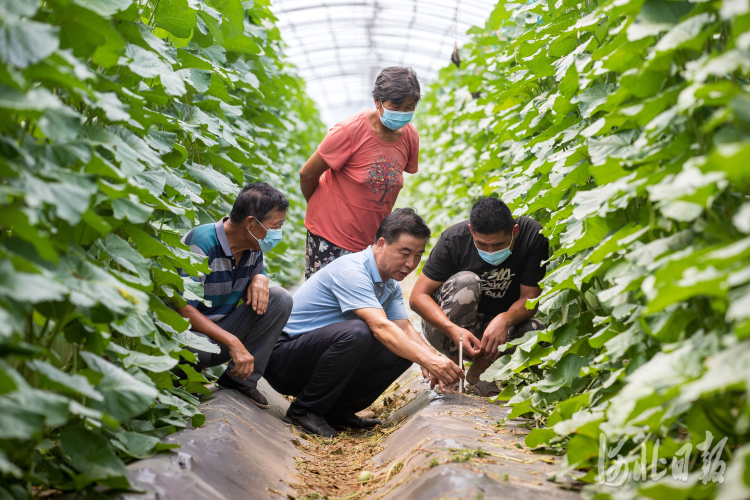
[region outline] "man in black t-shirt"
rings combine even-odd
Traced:
[[[526,309],[527,300],[536,298],[542,293],[538,283],[545,275],[549,249],[548,240],[541,234],[542,226],[533,220],[522,216],[515,220],[506,204],[497,198],[483,198],[472,207],[469,220],[458,223],[444,231],[432,251],[410,296],[410,307],[423,318],[423,333],[432,346],[457,362],[459,335],[462,330],[464,355],[474,361],[466,377],[467,383],[477,384],[479,377],[501,353],[497,347],[530,331],[544,329],[543,323],[533,317],[537,309]]]

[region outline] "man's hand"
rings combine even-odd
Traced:
[[[252,374],[254,370],[254,358],[238,340],[229,347],[229,353],[231,358],[234,363],[234,368],[230,372],[232,376],[247,380]]]
[[[395,354],[418,364],[428,371],[433,381],[438,381],[442,384],[451,385],[464,376],[461,369],[454,363],[450,359],[436,355],[434,349],[430,347],[413,328],[407,319],[390,321],[383,310],[378,308],[362,308],[354,311],[368,326],[377,340],[381,342],[385,347]]]
[[[489,359],[493,361],[498,358],[500,354],[498,350],[499,346],[507,341],[508,334],[508,330],[511,325],[506,321],[502,314],[500,314],[490,322],[483,335],[481,343],[482,349]]]
[[[424,366],[431,376],[431,387],[433,388],[439,382],[442,389],[454,385],[460,378],[464,378],[464,374],[458,365],[446,357],[434,355]]]
[[[460,329],[463,330],[463,348],[464,356],[468,356],[473,359],[479,357],[483,352],[482,346],[482,342],[478,339],[469,331],[465,329]],[[455,337],[455,343],[458,344],[458,340],[460,336]]]
[[[253,278],[250,284],[247,288],[245,301],[246,305],[250,305],[257,314],[262,315],[266,313],[269,299],[269,281],[268,277],[262,274],[256,274]]]
[[[423,366],[420,365],[420,367],[423,377],[425,381],[429,381],[431,389],[434,388],[434,387],[437,382],[436,380],[432,379],[430,374],[428,370]]]

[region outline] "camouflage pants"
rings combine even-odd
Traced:
[[[481,340],[485,329],[494,318],[478,313],[478,307],[481,296],[481,280],[475,273],[464,271],[456,274],[443,283],[433,294],[433,298],[452,323],[469,331],[476,337]],[[457,357],[459,353],[457,345],[447,336],[423,320],[422,323],[423,333],[428,342],[439,352],[450,357]],[[522,337],[528,332],[534,330],[541,330],[545,328],[544,324],[536,318],[531,318],[519,324],[509,327],[507,342]],[[511,348],[501,354],[511,354],[515,349]]]
[[[343,255],[347,255],[353,253],[335,245],[327,240],[308,231],[307,234],[305,271],[305,279],[309,279],[313,274]]]

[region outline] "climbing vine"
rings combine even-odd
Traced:
[[[509,204],[515,216],[527,215],[540,222],[552,248],[538,307],[547,328],[510,343],[518,348],[513,355],[500,358],[483,377],[506,386],[496,401],[511,407],[510,416],[532,417],[537,425],[525,441],[531,447],[558,448],[566,453],[556,477],[575,476],[595,498],[750,498],[750,302],[750,93],[750,5],[747,0],[704,2],[652,0],[499,2],[484,28],[472,28],[473,41],[461,51],[461,67],[445,67],[422,103],[418,125],[422,141],[421,174],[407,189],[412,200],[439,230],[465,216],[476,198],[495,194]]]
[[[200,287],[180,277],[177,268],[195,274],[208,271],[204,261],[179,242],[181,236],[196,225],[215,221],[227,214],[241,185],[259,179],[284,190],[292,204],[289,224],[301,226],[302,201],[296,189],[296,171],[322,137],[318,115],[301,82],[281,55],[281,40],[267,1],[213,0],[0,0],[0,335],[0,497],[22,499],[33,494],[78,491],[94,497],[110,489],[127,489],[125,462],[171,447],[159,439],[187,425],[202,426],[196,393],[206,393],[203,376],[186,364],[196,358],[186,347],[210,351],[218,348],[188,331],[188,323],[167,305],[182,305],[186,299],[202,300]],[[299,278],[303,233],[298,226],[270,256],[266,270],[281,283]],[[176,366],[186,380],[177,381]]]

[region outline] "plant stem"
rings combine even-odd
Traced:
[[[161,0],[157,0],[153,10],[150,17],[148,24],[149,26],[153,26],[153,21],[156,9],[157,9],[160,1]]]
[[[69,303],[67,308],[61,319],[57,323],[50,337],[45,345],[46,350],[49,350],[54,341],[59,333],[67,322],[67,318],[72,311],[74,307],[72,303]]]

